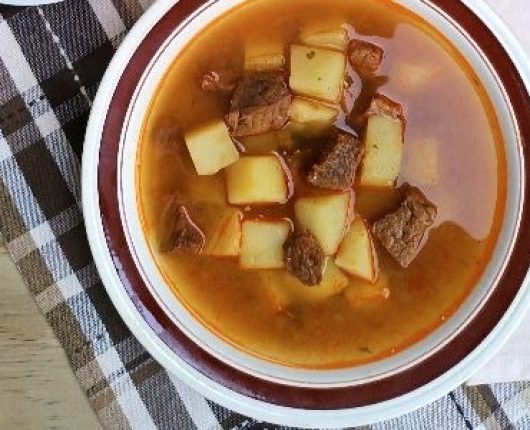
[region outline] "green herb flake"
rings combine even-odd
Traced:
[[[314,58],[316,54],[316,52],[312,50],[311,52],[310,50],[310,52],[306,54],[307,58],[310,60]]]

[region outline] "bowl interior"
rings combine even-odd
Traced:
[[[494,69],[476,45],[458,25],[444,13],[428,1],[402,0],[396,1],[424,18],[441,31],[460,51],[467,59],[481,79],[495,107],[504,138],[508,172],[506,212],[501,232],[490,263],[473,291],[459,309],[445,323],[423,340],[398,354],[380,361],[355,367],[336,370],[309,370],[286,367],[251,356],[228,344],[200,324],[179,301],[167,285],[151,256],[141,225],[136,186],[136,168],[141,128],[147,108],[160,82],[174,59],[193,37],[218,16],[246,0],[218,0],[198,10],[193,18],[177,29],[162,45],[141,78],[128,109],[121,137],[118,159],[118,194],[121,216],[128,244],[144,282],[159,305],[177,326],[199,346],[221,360],[236,368],[260,378],[296,386],[325,387],[349,386],[368,382],[399,372],[425,359],[450,341],[476,314],[492,292],[509,256],[520,220],[523,183],[521,145],[511,106],[507,96]]]

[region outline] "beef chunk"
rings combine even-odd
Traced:
[[[260,134],[275,129],[281,129],[288,121],[288,111],[292,96],[283,77],[276,73],[252,73],[244,76],[239,82],[232,96],[230,110],[227,116],[227,122],[231,129],[232,135],[238,137]]]
[[[310,232],[307,231],[303,232],[296,232],[284,243],[284,256],[287,269],[302,282],[308,286],[312,286],[320,284],[322,277],[324,258],[324,253],[316,238]]]
[[[367,115],[382,115],[389,116],[396,119],[404,119],[402,106],[400,104],[381,94],[375,94],[367,111]]]
[[[383,58],[384,51],[378,46],[368,42],[360,40],[352,40],[349,45],[348,54],[349,62],[354,69],[361,74],[368,73],[375,73],[378,69]]]
[[[354,117],[354,119],[351,123],[356,129],[360,130],[366,127],[369,115],[380,115],[389,116],[395,119],[401,120],[405,126],[406,123],[402,106],[400,104],[381,94],[377,93],[372,98],[368,106],[362,106],[361,109],[355,107],[356,110],[364,113]]]
[[[356,171],[360,163],[363,151],[363,147],[361,142],[353,136],[343,132],[339,132],[328,142],[328,147],[319,161],[311,169],[307,177],[308,182],[318,187],[327,189],[340,190],[347,190],[353,185]]]
[[[196,254],[200,253],[203,247],[205,241],[205,237],[201,231],[194,223],[190,217],[185,207],[173,199],[166,205],[161,217],[161,222],[159,232],[159,248],[162,253],[171,252],[177,249]]]
[[[417,188],[407,186],[406,196],[398,209],[375,223],[372,228],[373,233],[394,259],[404,268],[408,267],[418,253],[421,242],[427,230],[433,225],[437,212],[436,206],[429,201]]]
[[[224,93],[228,93],[232,92],[235,88],[237,84],[239,78],[237,74],[225,71],[208,71],[202,76],[201,83],[201,88],[205,91]]]

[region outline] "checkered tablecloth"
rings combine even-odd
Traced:
[[[58,4],[32,8],[0,7],[0,230],[10,252],[28,287],[64,348],[76,376],[104,428],[167,429],[272,429],[276,426],[260,423],[225,409],[203,398],[162,369],[131,334],[114,309],[99,278],[88,247],[81,212],[80,187],[80,160],[86,123],[99,82],[115,50],[129,29],[149,5],[149,0],[67,0]],[[434,403],[408,415],[368,427],[376,429],[429,429],[530,428],[530,382],[473,387],[462,387]]]

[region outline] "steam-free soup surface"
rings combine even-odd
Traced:
[[[138,165],[138,186],[145,232],[158,265],[176,295],[203,324],[239,348],[265,359],[293,366],[311,368],[336,368],[368,362],[394,354],[430,333],[453,313],[474,287],[490,257],[503,213],[505,170],[501,137],[490,101],[478,78],[455,48],[425,22],[388,1],[362,0],[253,0],[223,16],[198,35],[174,62],[158,89],[145,119]],[[378,190],[354,186],[355,209],[369,224],[396,208],[401,198],[400,184],[407,182],[417,185],[438,208],[436,223],[425,238],[421,251],[408,268],[402,268],[378,245],[379,278],[375,285],[349,276],[349,287],[337,295],[320,301],[314,287],[306,287],[284,270],[245,270],[240,267],[237,258],[218,258],[181,252],[161,253],[157,244],[157,226],[168,199],[177,197],[197,225],[205,229],[220,215],[216,208],[226,205],[225,175],[222,171],[212,176],[198,176],[181,136],[183,132],[213,119],[225,118],[230,98],[204,92],[200,86],[200,77],[206,70],[242,68],[245,40],[264,36],[282,41],[287,48],[298,41],[300,30],[313,24],[347,23],[350,37],[372,42],[384,49],[384,58],[377,75],[362,79],[349,67],[350,84],[341,103],[343,111],[336,123],[348,131],[358,105],[378,91],[402,104],[407,122],[404,141],[404,157],[396,188]],[[294,196],[284,205],[253,207],[244,216],[292,217],[294,199],[317,191],[299,183],[294,174]],[[437,152],[436,177],[417,184],[417,153],[430,144]],[[382,285],[389,290],[389,297],[356,294]],[[278,294],[289,303],[281,312],[271,298]],[[320,143],[294,137],[296,148]]]

